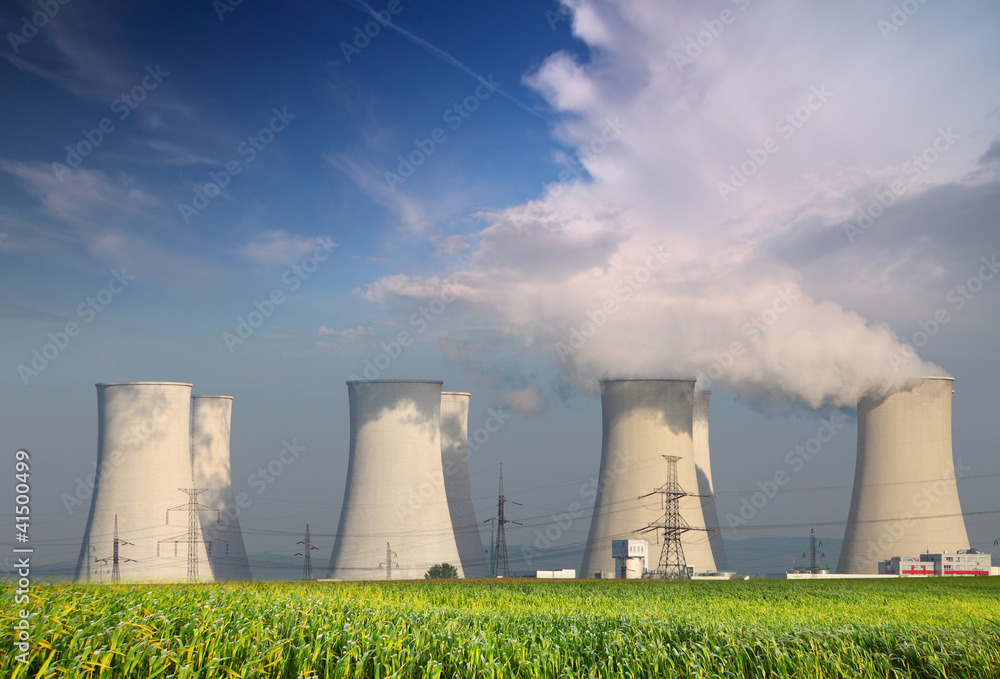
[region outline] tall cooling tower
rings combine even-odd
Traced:
[[[441,457],[448,503],[456,541],[465,577],[488,577],[489,570],[473,502],[468,461],[469,455],[467,432],[470,394],[457,392],[441,392]]]
[[[640,537],[634,532],[664,517],[661,497],[655,495],[639,499],[663,485],[667,481],[668,465],[662,455],[678,455],[678,481],[685,492],[697,494],[699,488],[694,457],[693,423],[695,379],[611,379],[602,381],[603,434],[600,473],[593,516],[582,569],[583,577],[591,577],[598,571],[613,572],[612,541],[616,539],[635,539]],[[686,562],[700,572],[715,570],[715,563],[707,533],[703,531],[687,531],[682,538]],[[702,512],[701,497],[686,497],[680,501],[681,515],[691,527],[704,529],[706,525]],[[663,536],[651,533],[645,536],[649,541],[649,569],[656,569]]]
[[[440,416],[442,382],[418,380],[348,381],[350,412],[350,453],[344,500],[329,569],[330,577],[354,580],[383,579],[389,550],[393,579],[420,579],[433,564],[446,562],[457,566],[460,578],[463,573],[450,515],[441,460]]]
[[[92,582],[98,579],[94,559],[109,559],[105,567],[109,569],[114,545],[114,526],[117,519],[119,538],[133,544],[120,546],[120,558],[136,560],[119,563],[121,582],[187,582],[187,510],[171,511],[167,525],[167,508],[185,505],[190,497],[181,488],[192,488],[190,422],[192,385],[184,383],[136,382],[98,384],[98,472],[84,539],[76,571],[76,580],[85,580],[90,571]],[[205,565],[207,556],[203,545],[199,545],[199,562]]]
[[[232,487],[230,460],[230,431],[233,400],[231,396],[194,396],[191,401],[191,453],[194,487],[207,489],[198,496],[199,503],[220,511],[202,511],[199,517],[208,555],[206,574],[199,571],[200,579],[207,580],[209,573],[214,580],[250,580],[251,574],[238,517],[238,512]]]
[[[709,415],[711,391],[705,390],[697,390],[694,395],[693,422],[693,446],[698,485],[697,492],[701,495],[702,509],[707,528],[712,529],[708,536],[716,568],[723,571],[728,569],[728,565],[722,540],[714,494],[709,447]]]
[[[858,448],[853,495],[838,569],[839,573],[877,573],[877,562],[896,556],[915,556],[927,552],[955,551],[968,548],[969,544],[956,485],[951,432],[953,377],[929,377],[913,380],[903,388],[884,397],[862,397],[858,404]]]

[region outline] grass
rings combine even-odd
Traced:
[[[0,613],[1,677],[286,677],[706,677],[1000,677],[1000,577],[916,580],[668,582],[638,581],[450,581],[169,586],[92,586],[46,585],[34,589],[31,649],[28,666],[15,661],[13,593],[8,586]]]

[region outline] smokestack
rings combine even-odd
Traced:
[[[853,495],[838,569],[840,573],[876,573],[878,562],[896,556],[915,556],[927,552],[955,551],[969,547],[957,489],[952,453],[951,419],[952,415],[953,377],[928,377],[911,380],[902,388],[884,397],[862,397],[858,403],[858,448]]]
[[[678,481],[685,492],[698,494],[699,486],[694,458],[693,426],[695,379],[610,379],[601,381],[603,424],[602,454],[593,516],[582,569],[585,578],[599,571],[613,572],[612,541],[618,539],[637,539],[636,531],[663,517],[661,499],[655,496],[638,499],[666,483],[668,466],[662,455],[678,455]],[[681,538],[686,562],[700,572],[715,570],[715,562],[707,534],[703,531],[687,531]],[[692,528],[706,528],[700,497],[685,497],[680,502],[681,515]],[[662,537],[649,534],[649,569],[656,569]]]
[[[693,446],[698,486],[697,492],[704,497],[700,498],[707,529],[713,531],[708,533],[708,537],[717,570],[725,571],[729,568],[723,544],[714,495],[709,446],[709,417],[711,390],[696,390],[694,396],[693,421]]]
[[[472,497],[468,460],[469,454],[467,433],[470,394],[457,392],[441,392],[441,456],[447,499],[456,541],[465,577],[485,578],[489,576],[489,568],[483,546]]]
[[[392,579],[421,579],[432,564],[447,562],[456,566],[461,577],[463,573],[450,515],[442,466],[440,423],[442,382],[418,380],[347,381],[350,407],[350,457],[343,505],[329,569],[330,577],[354,580],[385,579],[386,542],[395,554],[392,572]]]
[[[230,446],[231,418],[233,400],[232,396],[194,396],[191,401],[191,453],[194,487],[207,489],[199,497],[199,502],[220,512],[201,511],[200,518],[202,534],[207,546],[209,570],[214,580],[251,580],[251,574],[238,517],[238,510],[232,488]]]
[[[179,489],[192,487],[191,443],[191,384],[158,382],[97,383],[98,411],[98,470],[90,512],[75,575],[76,581],[85,580],[92,569],[91,582],[98,578],[94,559],[112,558],[115,520],[117,515],[119,538],[133,544],[121,546],[121,557],[136,560],[120,563],[120,582],[187,582],[187,543],[166,542],[158,546],[158,542],[185,534],[188,521],[185,511],[170,511],[170,525],[166,525],[167,509],[188,503],[188,496]],[[200,545],[199,562],[206,564],[205,546]]]

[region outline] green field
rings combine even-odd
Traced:
[[[164,586],[97,586],[41,585],[34,590],[30,664],[15,661],[13,591],[5,586],[0,635],[4,650],[1,677],[576,677],[1000,677],[1000,577],[916,580],[667,582],[641,581],[461,581]]]

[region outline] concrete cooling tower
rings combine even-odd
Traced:
[[[186,504],[189,496],[179,489],[192,487],[190,423],[192,385],[184,383],[135,382],[98,384],[98,472],[83,543],[76,570],[76,580],[84,580],[91,571],[91,582],[97,578],[95,559],[110,559],[113,554],[116,516],[119,538],[133,544],[120,546],[121,558],[134,560],[120,563],[120,582],[187,582],[186,510],[170,511],[170,525],[166,522],[168,508]],[[207,563],[204,545],[199,545],[199,563]]]
[[[928,552],[954,551],[970,548],[956,486],[951,432],[953,377],[928,377],[913,380],[902,388],[884,397],[862,397],[858,404],[858,444],[854,487],[846,531],[838,568],[839,573],[877,573],[878,562],[896,556],[915,556]]]
[[[353,580],[385,579],[390,566],[392,579],[421,579],[432,565],[446,562],[456,566],[460,577],[464,575],[452,525],[443,473],[440,428],[442,382],[418,380],[348,381],[350,413],[350,444],[348,474],[339,525],[329,567],[329,577]]]
[[[662,499],[656,495],[639,499],[667,482],[668,465],[662,455],[678,455],[678,482],[686,493],[698,493],[699,485],[694,456],[693,426],[695,379],[611,379],[602,381],[603,438],[599,480],[593,516],[582,569],[583,577],[591,577],[599,571],[614,572],[615,564],[612,554],[612,541],[618,539],[635,539],[639,536],[634,532],[663,517]],[[687,531],[681,539],[687,564],[698,572],[715,571],[716,565],[707,533],[703,531]],[[706,528],[700,497],[686,497],[680,501],[681,515],[692,528]],[[649,532],[649,567],[654,570],[658,564],[662,537]]]
[[[473,504],[468,461],[469,455],[467,431],[470,394],[457,392],[441,392],[441,458],[448,504],[457,545],[465,577],[489,577],[489,569]]]
[[[708,536],[716,568],[722,571],[727,570],[728,566],[722,539],[714,495],[709,446],[709,415],[711,391],[697,390],[694,395],[693,422],[693,446],[698,485],[697,494],[707,497],[700,498],[707,529],[713,529]]]
[[[207,564],[199,569],[200,580],[250,580],[251,574],[238,517],[238,512],[232,487],[230,460],[230,431],[233,400],[231,396],[194,396],[191,401],[191,458],[193,470],[193,487],[207,489],[198,496],[199,503],[221,511],[203,511],[199,513],[202,532],[208,554]]]

